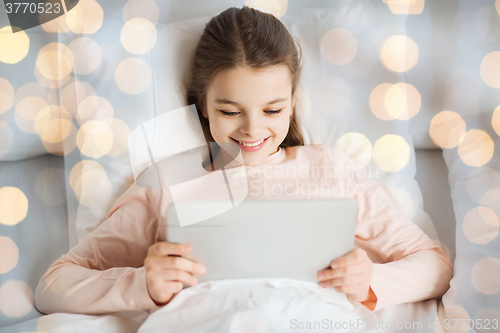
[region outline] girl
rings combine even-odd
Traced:
[[[332,288],[347,295],[349,301],[358,303],[368,310],[379,310],[392,305],[442,296],[448,288],[452,273],[451,262],[439,246],[394,206],[381,185],[373,180],[361,180],[353,173],[344,173],[345,169],[353,166],[351,160],[332,148],[321,145],[304,146],[295,110],[297,87],[300,75],[300,54],[292,37],[281,22],[273,16],[245,6],[241,8],[229,8],[210,20],[206,26],[196,49],[191,70],[184,83],[187,104],[196,106],[207,142],[217,142],[222,146],[232,143],[241,149],[249,189],[247,199],[353,198],[358,202],[355,249],[346,255],[331,261],[330,267],[317,272],[318,282],[323,288]],[[190,252],[188,244],[173,244],[166,241],[166,230],[162,224],[172,200],[169,191],[140,188],[135,182],[114,204],[108,218],[86,238],[55,262],[41,278],[36,290],[36,307],[43,313],[62,312],[96,314],[118,311],[156,309],[170,302],[185,284],[192,286],[197,284],[196,275],[203,275],[209,268],[182,256]],[[207,161],[205,168],[214,171],[216,165],[224,165],[229,178],[233,169],[223,159],[228,156],[222,148],[212,162]]]

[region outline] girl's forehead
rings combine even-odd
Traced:
[[[217,73],[207,90],[207,94],[212,96],[215,99],[229,99],[227,95],[236,96],[240,96],[253,95],[257,94],[267,99],[271,96],[284,95],[290,90],[292,84],[291,75],[288,67],[283,65],[279,66],[266,67],[261,69],[241,68],[237,68],[225,69]]]

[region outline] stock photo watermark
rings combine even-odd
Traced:
[[[33,0],[29,1],[9,0],[4,0],[5,11],[6,11],[13,33],[26,30],[35,27],[53,20],[65,14],[74,8],[80,0]]]
[[[371,179],[378,177],[378,168],[374,166],[367,168],[356,168],[352,166],[334,166],[316,165],[308,162],[300,167],[278,165],[265,167],[260,169],[252,168],[248,168],[249,183],[249,194],[256,196],[280,196],[301,197],[309,199],[319,196],[324,197],[346,197],[354,195],[362,195],[365,191],[365,185],[362,183],[356,183],[351,181],[355,175],[358,180]]]
[[[443,329],[471,329],[498,330],[499,326],[499,319],[445,319],[440,324],[435,320],[428,319],[427,321],[386,321],[382,320],[377,322],[372,322],[361,319],[342,321],[336,321],[326,318],[319,321],[301,321],[297,319],[291,319],[289,327],[292,329],[308,330],[309,329],[320,330],[322,329],[329,330],[333,329],[338,330],[358,330],[373,329],[383,331],[391,330],[391,332],[398,330],[411,330],[438,329],[439,324]]]

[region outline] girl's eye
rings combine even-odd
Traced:
[[[233,116],[238,114],[238,112],[228,112],[221,110],[219,110],[223,115],[228,116]]]
[[[228,116],[234,116],[240,113],[238,112],[229,112],[221,110],[219,110],[223,115]],[[276,114],[280,113],[282,109],[277,109],[279,110],[266,110],[265,112],[269,114]]]
[[[269,114],[276,114],[280,113],[282,109],[278,109],[280,110],[269,110],[264,112],[267,112]]]

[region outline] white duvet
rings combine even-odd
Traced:
[[[253,278],[249,279],[232,279],[201,282],[197,285],[183,290],[173,298],[169,304],[152,313],[139,329],[138,333],[170,332],[181,333],[219,332],[238,333],[293,332],[337,332],[362,331],[367,321],[377,321],[373,313],[356,304],[350,304],[345,294],[339,293],[332,288],[322,288],[316,283],[280,278]]]

